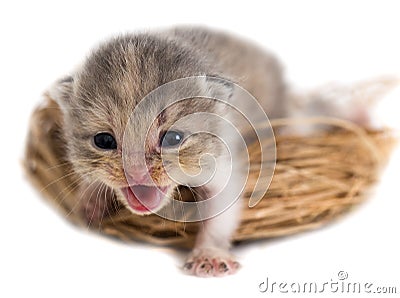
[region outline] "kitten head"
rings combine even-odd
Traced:
[[[159,210],[167,204],[178,184],[192,184],[197,175],[208,166],[201,161],[205,155],[218,156],[221,152],[221,143],[212,132],[218,130],[218,118],[203,116],[212,113],[221,114],[224,105],[215,100],[204,97],[228,99],[232,94],[232,86],[205,75],[210,71],[204,60],[193,51],[169,40],[143,34],[141,35],[118,37],[98,47],[74,75],[60,80],[54,86],[50,94],[58,101],[64,116],[64,129],[69,159],[77,173],[90,182],[96,180],[114,189],[118,198],[134,213],[145,214]],[[194,76],[201,76],[193,80],[186,81],[180,79]],[[168,84],[177,79],[179,84]]]

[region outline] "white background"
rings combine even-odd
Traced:
[[[105,37],[122,32],[179,24],[203,24],[228,30],[250,38],[276,52],[286,65],[288,79],[299,87],[308,87],[332,80],[349,81],[385,74],[400,73],[400,4],[396,1],[241,1],[236,4],[231,1],[111,1],[107,3],[99,1],[14,1],[10,4],[0,3],[0,10],[1,140],[0,293],[0,297],[115,297],[169,296],[182,297],[228,296],[235,294],[250,297],[271,295],[289,297],[289,294],[263,294],[258,291],[258,285],[267,278],[279,282],[326,281],[337,280],[337,271],[348,271],[349,280],[357,282],[373,282],[377,285],[396,286],[400,293],[400,271],[398,231],[399,227],[399,192],[397,187],[400,167],[400,151],[395,153],[374,196],[364,205],[339,222],[317,231],[286,238],[243,245],[234,250],[243,266],[237,275],[225,278],[201,279],[183,275],[180,268],[186,253],[170,249],[135,243],[128,245],[94,235],[71,226],[42,201],[40,195],[27,183],[20,165],[30,112],[40,100],[41,93],[53,81],[70,70],[84,58],[90,48]],[[398,97],[393,97],[390,109],[396,120],[400,106]]]

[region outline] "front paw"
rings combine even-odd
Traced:
[[[81,193],[81,196],[76,204],[75,208],[82,221],[82,224],[86,224],[88,228],[89,227],[96,228],[100,226],[103,219],[110,216],[118,211],[119,207],[118,203],[115,198],[114,193],[112,190],[99,183],[93,183],[88,186],[85,184],[80,185],[79,193]]]
[[[187,259],[184,265],[183,269],[189,274],[201,277],[224,276],[228,275],[233,274],[239,269],[240,265],[235,259],[228,251],[216,248],[201,248],[199,249],[194,249]]]
[[[89,227],[98,227],[102,220],[107,214],[106,208],[107,206],[101,200],[97,200],[91,199],[86,202],[81,208],[80,212],[85,224]]]

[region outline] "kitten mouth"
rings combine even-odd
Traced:
[[[143,185],[137,184],[139,185],[132,185],[127,187],[121,188],[121,192],[122,192],[130,208],[139,213],[144,214],[153,211],[157,210],[162,204],[163,199],[165,199],[165,194],[167,190],[168,186],[160,187]]]

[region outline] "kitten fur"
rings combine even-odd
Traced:
[[[81,186],[83,216],[87,216],[90,223],[94,224],[104,212],[93,211],[93,200],[98,201],[97,208],[106,208],[112,192],[132,212],[145,215],[150,212],[138,212],[130,207],[121,190],[129,186],[126,174],[147,184],[149,175],[156,185],[166,187],[168,192],[157,209],[165,208],[178,184],[167,177],[167,170],[172,171],[176,159],[173,153],[166,153],[162,160],[159,145],[160,134],[168,129],[179,119],[194,112],[221,112],[217,102],[195,99],[178,103],[164,110],[148,132],[147,123],[151,122],[150,114],[143,113],[134,125],[129,145],[133,147],[129,164],[125,170],[122,158],[122,145],[126,126],[135,107],[146,95],[164,84],[178,79],[195,76],[204,76],[204,80],[196,87],[206,91],[212,97],[222,97],[233,102],[243,100],[235,95],[235,88],[228,83],[222,83],[209,77],[221,77],[236,83],[248,91],[256,98],[271,119],[291,115],[287,102],[288,98],[282,68],[278,60],[270,53],[247,41],[225,33],[197,27],[180,27],[161,31],[122,35],[106,41],[93,50],[81,66],[70,75],[56,82],[50,91],[51,96],[57,100],[63,112],[68,158],[77,173],[82,177]],[[234,257],[229,253],[230,238],[239,223],[241,199],[237,201],[224,212],[203,222],[194,248],[183,267],[188,273],[200,276],[220,276],[234,273],[239,266]],[[224,173],[228,171],[226,160],[217,140],[211,136],[194,136],[183,143],[179,153],[179,162],[186,172],[199,170],[199,161],[206,152],[216,157],[217,169],[215,177],[198,191],[212,197],[224,179]],[[238,153],[233,150],[233,161],[232,188],[219,197],[217,202],[212,203],[208,211],[212,213],[236,195],[235,182],[243,179],[236,157]],[[110,132],[117,142],[117,150],[100,150],[93,145],[93,136],[100,132]],[[148,111],[155,110],[163,102],[155,100],[148,103]],[[209,123],[210,130],[219,131],[219,123]],[[144,160],[135,155],[137,151],[143,152]],[[143,148],[136,145],[143,142],[147,145]],[[228,110],[224,112],[227,118],[231,117]],[[194,182],[187,180],[188,185]]]

